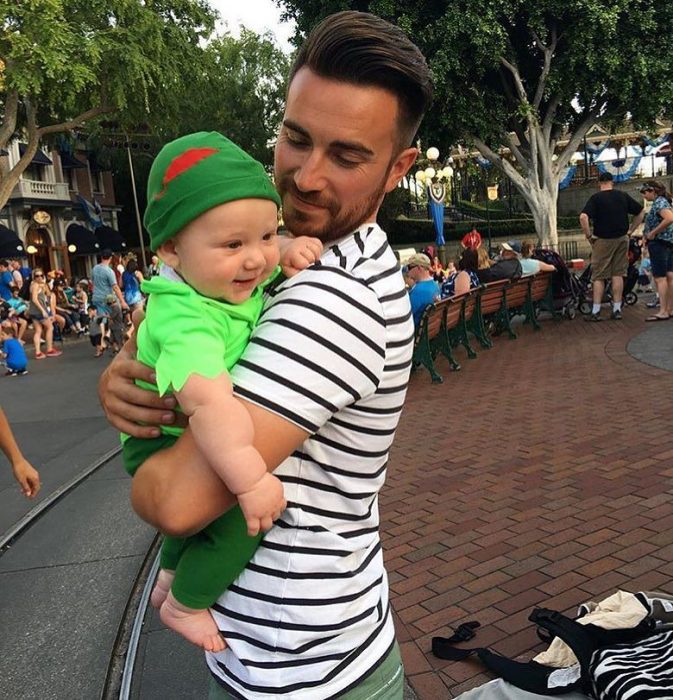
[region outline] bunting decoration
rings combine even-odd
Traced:
[[[559,190],[565,189],[569,186],[573,179],[576,173],[577,169],[577,165],[570,165],[563,170],[559,184]]]
[[[76,195],[82,209],[87,219],[94,229],[95,229],[103,225],[101,204],[94,199],[92,203],[80,195]]]
[[[598,158],[603,152],[610,144],[610,139],[606,139],[605,141],[595,144],[586,144],[586,152],[591,155],[592,155],[594,159]]]
[[[436,237],[435,242],[438,247],[445,245],[445,240],[443,232],[444,224],[444,204],[446,192],[446,187],[442,182],[429,184],[427,189],[428,195],[428,204],[430,215],[434,225]]]
[[[636,173],[643,156],[636,156],[632,158],[623,158],[611,161],[598,162],[596,165],[600,173],[610,173],[613,177],[614,182],[624,182],[632,178]]]

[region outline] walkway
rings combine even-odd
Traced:
[[[398,631],[408,679],[420,700],[444,700],[487,681],[489,677],[473,662],[449,663],[431,657],[431,636],[450,636],[450,628],[470,619],[483,623],[474,642],[481,646],[491,645],[504,655],[529,657],[540,646],[527,616],[537,604],[572,613],[583,601],[605,597],[620,587],[634,591],[661,588],[673,593],[673,508],[670,503],[673,484],[670,398],[673,388],[673,338],[673,323],[643,324],[646,310],[643,305],[626,310],[623,323],[545,322],[540,333],[524,328],[516,341],[498,337],[493,350],[482,350],[474,362],[459,356],[464,369],[454,374],[440,361],[444,385],[432,385],[423,369],[412,377],[407,405],[396,439],[387,484],[381,499],[383,537]]]

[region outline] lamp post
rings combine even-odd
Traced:
[[[490,216],[490,207],[489,202],[494,201],[498,199],[498,185],[487,186],[487,227],[488,247],[489,257],[492,253],[491,221]]]
[[[435,147],[429,147],[425,154],[426,158],[419,160],[418,165],[422,168],[415,173],[415,184],[424,186],[428,199],[428,212],[434,223],[436,237],[435,242],[441,262],[445,265],[445,242],[443,229],[444,219],[444,209],[446,193],[446,182],[453,176],[453,169],[449,166],[442,168],[439,162],[439,150]]]

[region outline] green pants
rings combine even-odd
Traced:
[[[380,665],[356,687],[339,696],[339,700],[403,700],[404,690],[404,674],[399,647],[397,642]],[[211,676],[209,689],[208,700],[235,700],[235,698],[224,690],[216,680]]]
[[[171,590],[174,596],[181,604],[194,609],[209,608],[235,580],[251,559],[261,540],[262,535],[251,537],[247,535],[247,526],[241,510],[237,505],[198,533],[187,538],[165,537],[162,547],[160,561],[161,568],[176,571]],[[128,438],[123,444],[124,467],[132,477],[147,458],[159,451],[173,445],[178,438],[162,434],[159,438],[150,439]]]

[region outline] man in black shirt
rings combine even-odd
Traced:
[[[599,177],[599,191],[591,196],[580,215],[580,224],[586,237],[592,244],[591,264],[592,268],[593,298],[592,314],[585,320],[594,321],[601,321],[600,310],[605,287],[605,280],[612,279],[612,319],[621,320],[623,280],[627,270],[628,236],[641,224],[644,217],[644,210],[642,205],[625,192],[613,189],[613,176],[609,173],[602,173]],[[590,230],[590,220],[593,224],[593,237]],[[634,217],[629,226],[629,215]]]

